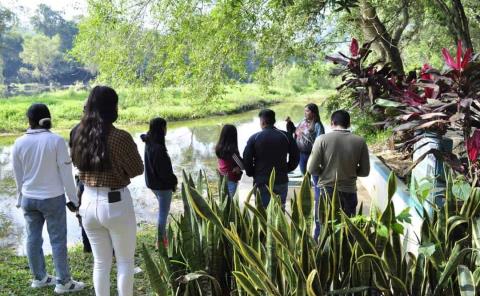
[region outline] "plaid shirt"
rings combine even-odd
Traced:
[[[143,174],[143,163],[137,149],[137,147],[132,137],[128,132],[112,127],[108,136],[107,144],[109,156],[112,164],[112,168],[106,171],[79,171],[79,177],[85,185],[92,187],[100,187],[121,188],[130,184],[130,178]]]

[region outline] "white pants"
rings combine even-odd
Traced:
[[[121,200],[113,203],[108,203],[108,193],[111,188],[85,186],[80,209],[80,214],[83,219],[83,225],[91,244],[94,258],[93,279],[95,292],[97,296],[106,296],[110,295],[110,272],[112,264],[113,249],[115,252],[115,256],[117,264],[117,287],[119,296],[131,296],[133,292],[134,264],[134,258],[136,242],[136,222],[132,199],[127,187],[117,190],[121,192]]]

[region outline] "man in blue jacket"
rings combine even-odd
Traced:
[[[299,162],[299,151],[295,141],[290,134],[275,127],[275,112],[269,109],[264,109],[259,113],[260,123],[262,130],[250,137],[245,148],[243,155],[246,174],[254,178],[254,183],[259,189],[261,196],[263,206],[267,207],[270,200],[270,194],[267,187],[271,173],[274,167],[276,175],[273,192],[280,196],[283,208],[285,206],[288,189],[288,173],[294,170],[297,166]]]

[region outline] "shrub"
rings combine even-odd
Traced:
[[[479,292],[480,270],[480,261],[478,256],[480,231],[480,189],[472,190],[468,198],[461,203],[451,194],[447,194],[444,207],[435,209],[431,217],[423,210],[424,221],[421,227],[418,255],[407,251],[403,225],[410,222],[409,208],[396,215],[392,199],[396,189],[395,176],[391,175],[389,179],[387,206],[383,211],[376,209],[368,216],[346,217],[340,208],[340,202],[335,193],[332,198],[321,200],[318,211],[322,227],[318,242],[311,238],[314,208],[309,175],[305,177],[298,193],[294,194],[289,212],[282,211],[278,196],[273,195],[270,204],[266,209],[261,206],[260,198],[251,191],[245,204],[241,207],[237,198],[229,199],[225,180],[220,179],[218,186],[219,192],[214,194],[204,175],[200,174],[196,184],[191,177],[184,174],[182,193],[185,212],[169,226],[168,234],[170,243],[167,250],[161,247],[156,257],[144,245],[143,250],[148,275],[152,286],[158,295],[352,295],[463,295],[466,290]],[[248,202],[252,198],[257,201],[255,207]],[[271,189],[275,174],[273,171],[270,183]]]

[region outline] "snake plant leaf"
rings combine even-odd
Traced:
[[[142,254],[145,262],[147,274],[151,285],[156,294],[160,296],[168,296],[168,284],[164,280],[162,274],[153,260],[144,243],[142,246]]]
[[[177,279],[178,282],[183,284],[187,284],[193,281],[206,280],[207,280],[207,283],[211,283],[213,286],[213,291],[215,291],[215,294],[209,293],[212,295],[221,295],[222,291],[220,285],[216,279],[204,271],[195,271],[197,272],[192,272],[185,275],[181,276]]]
[[[274,185],[275,185],[276,173],[275,167],[273,167],[269,179],[269,187],[268,189],[270,193],[270,197],[273,198],[274,198],[275,194],[273,191]]]
[[[328,295],[355,295],[358,293],[360,293],[372,290],[372,287],[366,286],[359,286],[361,287],[350,288],[340,289],[331,291],[326,294]],[[377,294],[380,295],[382,294]]]
[[[476,295],[474,279],[473,280],[473,275],[469,268],[467,266],[463,265],[459,265],[457,268],[458,279],[458,283],[460,291],[460,295],[463,296],[474,296]]]
[[[248,295],[253,296],[261,296],[262,294],[256,290],[249,278],[242,272],[237,271],[233,271],[233,274],[237,282]]]
[[[388,290],[389,288],[388,279],[386,275],[390,273],[388,265],[384,260],[377,255],[376,254],[368,253],[370,254],[365,254],[360,256],[357,260],[357,262],[361,262],[365,260],[371,262],[375,277],[374,280],[377,286],[382,290]]]
[[[276,242],[274,237],[272,233],[272,229],[269,227],[267,227],[266,236],[266,262],[265,262],[267,273],[270,279],[274,282],[276,277],[277,271],[277,265]],[[277,200],[271,199],[269,204],[267,208],[267,224],[272,226],[273,229],[276,229],[274,224],[276,220],[275,216],[279,214],[276,206]]]
[[[306,284],[307,288],[307,295],[310,296],[315,296],[323,294],[318,284],[318,274],[317,270],[312,270],[308,276]]]
[[[422,291],[424,290],[424,287],[426,279],[426,258],[424,254],[420,253],[415,263],[415,267],[413,275],[413,280],[411,286],[410,294],[413,296],[418,296],[422,295]]]
[[[461,248],[460,244],[456,244],[454,248],[451,253],[444,270],[442,272],[437,285],[434,289],[433,296],[440,295],[446,287],[452,275],[456,270],[458,266],[466,255],[472,252],[472,249],[468,248]]]
[[[474,284],[475,287],[480,287],[480,267],[477,267],[477,268],[474,272],[473,274]]]
[[[187,196],[190,203],[194,209],[197,214],[203,219],[207,221],[211,221],[213,223],[222,230],[224,228],[219,217],[213,212],[211,208],[199,193],[195,189],[194,187],[186,187]]]
[[[313,200],[313,196],[311,190],[311,183],[310,181],[311,177],[309,173],[307,173],[304,177],[301,184],[299,198],[296,199],[297,205],[300,215],[303,219],[304,223],[310,222],[312,216]]]
[[[248,277],[250,283],[254,286],[257,291],[259,290],[265,292],[269,291],[269,289],[264,280],[262,280],[260,276],[252,269],[247,265],[243,264],[242,263],[242,268],[245,272]]]
[[[378,255],[375,248],[370,241],[369,241],[364,232],[363,232],[355,225],[351,222],[350,218],[349,218],[345,216],[345,221],[347,225],[348,229],[348,230],[353,236],[356,240],[362,250],[364,254],[374,254],[378,256]]]
[[[261,227],[263,232],[266,233],[267,229],[266,230],[267,224],[267,218],[266,213],[265,211],[261,211],[261,208],[257,207],[253,207],[253,206],[249,204],[245,204],[245,207],[250,211],[251,211],[254,216],[258,221]],[[264,212],[265,214],[265,215],[263,214]]]
[[[389,202],[391,201],[393,196],[395,193],[397,188],[396,181],[396,177],[394,173],[392,172],[391,172],[388,179],[387,191],[388,193],[387,197]]]

